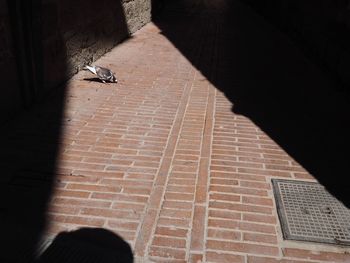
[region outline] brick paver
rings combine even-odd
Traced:
[[[177,9],[170,9],[168,18],[161,24],[150,23],[127,40],[96,62],[117,72],[118,84],[105,84],[83,80],[91,75],[87,72],[79,72],[67,85],[66,102],[54,190],[48,210],[47,235],[53,236],[61,231],[75,229],[83,226],[107,228],[125,239],[133,249],[136,262],[237,262],[241,263],[350,262],[350,250],[346,248],[282,240],[271,185],[271,178],[315,179],[249,118],[232,111],[232,101],[216,85],[214,79],[221,76],[218,65],[224,65],[225,59],[220,53],[221,46],[220,41],[225,29],[218,18],[212,15],[210,21],[201,13],[189,12],[176,24]],[[166,36],[166,29],[173,30],[171,34],[185,34],[189,40],[181,44],[185,52]],[[203,66],[199,71],[198,64]]]

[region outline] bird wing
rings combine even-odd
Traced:
[[[86,65],[86,69],[87,69],[92,72],[92,73],[97,75],[96,68],[95,67],[87,66]]]

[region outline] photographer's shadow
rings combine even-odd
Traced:
[[[75,231],[67,232],[63,232],[57,235],[53,241],[45,251],[40,256],[37,261],[37,263],[85,263],[133,263],[133,257],[132,250],[129,244],[116,234],[108,230],[100,228],[82,228]]]

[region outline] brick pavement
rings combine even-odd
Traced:
[[[219,59],[217,53],[221,47],[204,32],[223,33],[210,23],[201,21],[202,30],[196,30],[189,26],[186,32],[202,41],[185,43],[190,56],[186,57],[161,31],[157,24],[151,23],[95,63],[106,66],[117,72],[118,84],[105,84],[84,80],[91,75],[87,72],[80,72],[67,83],[66,105],[62,124],[63,130],[59,153],[54,190],[48,210],[47,236],[53,236],[62,231],[75,229],[85,226],[106,228],[123,237],[133,249],[136,262],[220,262],[259,263],[350,262],[350,250],[342,247],[287,241],[282,239],[271,187],[271,178],[289,178],[307,180],[315,179],[249,118],[232,112],[232,101],[209,80],[216,74],[215,66]],[[190,60],[206,65],[210,60],[214,65],[200,71]]]

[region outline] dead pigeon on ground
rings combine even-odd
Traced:
[[[110,70],[109,69],[98,66],[86,66],[84,69],[88,70],[97,76],[103,83],[110,82],[117,82],[117,80],[113,72]]]

